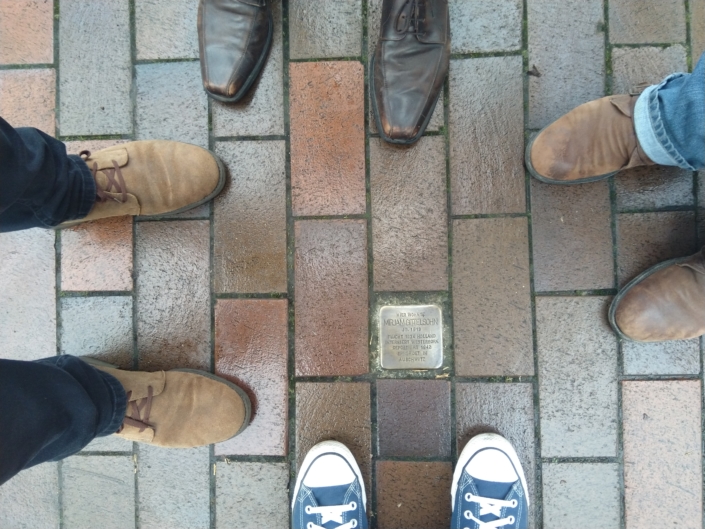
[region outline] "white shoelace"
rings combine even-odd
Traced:
[[[344,524],[343,523],[343,513],[357,509],[357,504],[353,501],[346,505],[334,506],[324,506],[318,507],[306,506],[305,509],[306,514],[321,514],[321,523],[324,524],[331,521],[341,524],[343,524],[334,529],[355,529],[357,526],[357,520],[354,519]],[[307,525],[307,529],[326,529],[310,521]]]
[[[464,499],[468,502],[474,502],[480,504],[480,516],[491,514],[498,517],[501,516],[501,509],[504,507],[516,508],[518,504],[516,499],[508,501],[491,498],[486,498],[467,493]],[[508,524],[512,525],[515,521],[515,517],[511,516],[493,521],[488,522],[484,522],[475,517],[470,510],[466,510],[463,514],[466,519],[473,521],[478,524],[479,529],[494,529],[503,527]]]

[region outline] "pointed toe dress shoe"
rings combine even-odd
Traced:
[[[258,76],[265,62],[271,44],[273,31],[273,20],[270,4],[272,0],[200,0],[198,15],[198,27],[200,58],[203,85],[208,95],[219,101],[233,103],[241,99],[248,91]]]

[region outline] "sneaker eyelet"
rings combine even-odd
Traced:
[[[518,504],[518,501],[516,499],[512,499],[514,500],[511,500],[511,508],[516,508]]]
[[[311,506],[306,506],[305,509],[306,514],[311,514],[311,508],[312,510]]]
[[[465,510],[463,514],[466,519],[471,519],[472,514],[470,510]]]
[[[351,501],[353,502],[350,502],[349,507],[353,510],[357,509],[357,503],[355,501]]]
[[[466,502],[470,502],[472,499],[472,494],[470,493],[466,493],[464,497],[464,498]]]
[[[307,529],[313,529],[314,526],[312,522],[308,522],[307,525]]]
[[[351,520],[351,526],[352,528],[356,528],[357,526],[357,521],[358,520],[355,519]]]
[[[507,518],[509,524],[511,525],[515,523],[515,517],[513,516],[509,516],[508,519]]]

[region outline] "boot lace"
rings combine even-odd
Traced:
[[[399,13],[396,26],[397,32],[402,33],[407,32],[416,36],[424,37],[426,33],[420,30],[420,24],[425,22],[425,17],[421,17],[421,10],[424,5],[424,0],[407,0]]]
[[[92,167],[89,168],[96,182],[96,189],[97,201],[101,202],[105,202],[109,200],[113,200],[120,203],[127,202],[127,192],[125,182],[120,167],[116,161],[112,159],[113,169],[107,168],[101,170],[108,180],[108,184],[105,189],[101,189],[97,183],[98,164],[94,161]],[[87,150],[80,151],[80,156],[87,164],[87,159],[91,157],[91,152]],[[121,193],[121,199],[108,194],[114,190],[115,193]]]
[[[148,422],[150,414],[153,397],[153,387],[148,385],[148,396],[140,400],[130,402],[132,391],[127,392],[128,407],[126,415],[123,421],[123,425],[120,430],[121,431],[125,424],[138,428],[140,433],[149,428],[154,428]],[[144,410],[144,416],[141,415]]]
[[[491,498],[486,498],[467,493],[464,501],[478,503],[480,506],[480,516],[491,514],[498,517],[501,517],[501,509],[505,507],[512,508],[516,508],[518,504],[516,499],[508,501]],[[492,529],[504,527],[506,525],[513,525],[516,517],[512,516],[492,521],[484,522],[475,517],[470,510],[466,510],[463,514],[466,519],[473,521],[477,524],[479,529]]]
[[[336,529],[354,529],[358,525],[357,520],[354,519],[344,524],[343,523],[343,513],[357,509],[357,503],[353,501],[345,505],[335,506],[324,506],[318,507],[306,506],[305,509],[306,514],[312,515],[319,514],[321,515],[321,523],[325,524],[331,521],[341,524]],[[326,529],[312,522],[308,522],[306,529]]]

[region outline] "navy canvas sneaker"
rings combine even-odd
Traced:
[[[527,529],[529,524],[528,510],[529,501],[525,476],[517,455],[510,443],[500,435],[489,433],[474,436],[463,449],[455,469],[451,493],[452,501],[452,516],[451,529]]]
[[[314,446],[307,454],[298,473],[292,504],[292,529],[368,529],[366,513],[366,499],[364,485],[360,470],[352,454],[346,446],[336,441],[324,441]]]

